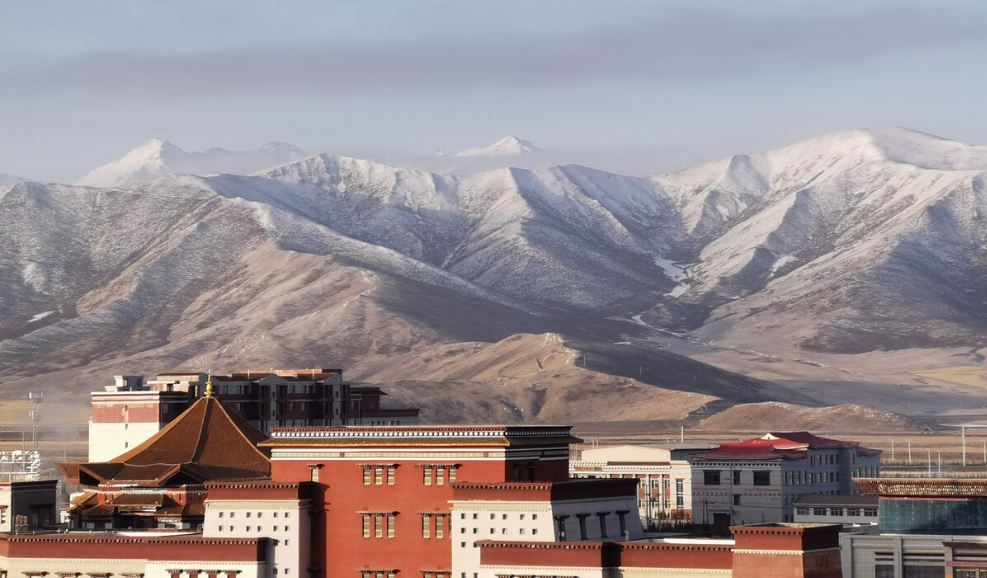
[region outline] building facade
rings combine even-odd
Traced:
[[[804,495],[853,495],[859,492],[853,482],[854,477],[880,475],[880,451],[861,447],[858,443],[818,437],[806,432],[768,433],[760,438],[739,443],[721,444],[717,449],[692,457],[693,497],[693,518],[697,523],[710,524],[723,531],[732,524],[753,524],[794,521],[794,502]]]
[[[580,450],[578,459],[570,461],[570,475],[575,478],[633,478],[639,480],[637,501],[639,514],[644,525],[649,528],[667,528],[692,522],[692,470],[688,459],[693,455],[714,449],[717,445],[685,443],[630,445],[603,447]]]
[[[387,395],[377,387],[353,386],[342,380],[342,369],[317,369],[249,370],[223,375],[212,375],[215,396],[226,403],[226,407],[242,416],[257,429],[268,433],[274,426],[410,425],[418,422],[418,410],[413,408],[381,408],[381,398]],[[114,376],[114,385],[106,386],[105,391],[91,393],[92,411],[89,432],[89,461],[94,462],[110,460],[145,441],[188,408],[203,395],[208,374],[189,372],[159,374],[156,379],[145,381],[143,376]]]

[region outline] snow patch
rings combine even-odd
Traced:
[[[793,262],[797,260],[796,258],[790,255],[782,255],[773,264],[770,269],[770,273],[772,276],[776,274],[777,271],[789,263]]]
[[[54,311],[49,311],[41,313],[40,313],[33,316],[28,322],[28,323],[32,323],[40,320],[56,312]]]
[[[675,281],[681,281],[687,279],[688,276],[685,270],[675,264],[670,260],[658,257],[654,259],[655,264],[663,270],[666,276]]]

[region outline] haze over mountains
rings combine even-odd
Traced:
[[[876,355],[910,348],[967,355],[976,364],[987,326],[987,231],[981,222],[987,209],[987,150],[901,129],[841,131],[767,153],[738,156],[651,178],[627,177],[571,164],[537,169],[503,168],[467,175],[442,174],[323,154],[286,162],[250,175],[170,176],[126,186],[127,179],[140,180],[227,153],[185,153],[159,140],[85,177],[110,188],[24,183],[0,187],[0,284],[0,374],[15,378],[61,370],[49,379],[70,379],[78,397],[114,372],[148,373],[186,367],[343,366],[351,378],[394,384],[398,401],[423,403],[432,416],[461,420],[504,419],[576,420],[674,418],[708,405],[774,400],[812,406],[852,402],[854,393],[787,387],[726,372],[695,361],[712,349],[753,350],[766,363],[791,357]],[[538,149],[518,139],[506,139],[493,147],[442,158],[524,158]],[[288,145],[253,157],[302,154]]]
[[[293,145],[274,141],[252,151],[230,151],[220,148],[213,148],[203,152],[187,153],[166,140],[154,138],[132,150],[120,159],[94,169],[73,183],[82,186],[108,187],[129,185],[149,181],[162,176],[177,174],[197,174],[202,175],[218,173],[235,174],[249,174],[258,170],[304,158],[309,155]]]

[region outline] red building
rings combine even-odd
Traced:
[[[324,538],[313,545],[312,560],[325,559],[325,567],[319,569],[319,576],[356,576],[361,573],[416,576],[425,569],[439,575],[451,573],[453,545],[462,541],[454,531],[450,502],[461,485],[518,482],[567,482],[569,444],[575,440],[568,427],[538,426],[413,426],[399,427],[293,428],[276,429],[271,440],[262,445],[272,450],[272,478],[274,482],[317,481],[322,494],[316,500],[315,522]]]

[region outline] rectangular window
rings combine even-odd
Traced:
[[[453,467],[450,467],[448,473],[448,481],[451,485],[452,484],[456,482],[457,471],[457,468]]]
[[[824,508],[820,508],[816,507],[817,508],[813,508],[813,515],[818,516],[823,516],[827,515],[827,508],[823,507]]]
[[[770,471],[753,471],[753,485],[758,486],[767,486],[771,485],[770,476]]]
[[[874,517],[878,516],[878,509],[876,508],[864,508],[863,510],[864,516]]]
[[[423,468],[424,484],[426,486],[432,486],[432,468],[425,467],[427,468]]]
[[[720,485],[720,476],[721,472],[718,470],[703,470],[704,480],[704,485]]]
[[[440,539],[444,538],[445,529],[444,516],[437,516],[435,520],[436,527],[435,534],[436,538]]]
[[[733,497],[733,505],[737,506],[741,505],[741,494],[734,494]]]
[[[734,485],[740,485],[741,483],[741,471],[737,470],[736,470],[732,472],[733,482]]]
[[[797,509],[797,514],[801,516],[809,515],[809,508],[805,507],[800,507],[798,508]]]
[[[675,480],[676,502],[676,509],[684,509],[684,480],[680,479]]]
[[[440,467],[436,469],[436,485],[444,485],[445,477],[445,468]]]
[[[431,518],[428,516],[422,516],[422,538],[426,539],[430,539],[431,535]]]
[[[830,508],[830,515],[835,516],[843,516],[844,509],[840,507],[833,507],[835,508]]]
[[[391,467],[393,468],[388,468],[387,473],[387,485],[391,486],[395,485],[395,468]]]
[[[383,536],[384,519],[383,516],[375,516],[375,538],[382,538]]]
[[[372,473],[370,468],[364,468],[363,473],[363,485],[367,486],[371,485]]]
[[[383,468],[374,468],[375,485],[383,485]]]
[[[395,516],[387,516],[387,538],[394,538],[395,534]]]
[[[854,517],[860,516],[860,509],[858,508],[847,508],[846,513],[847,516]]]

